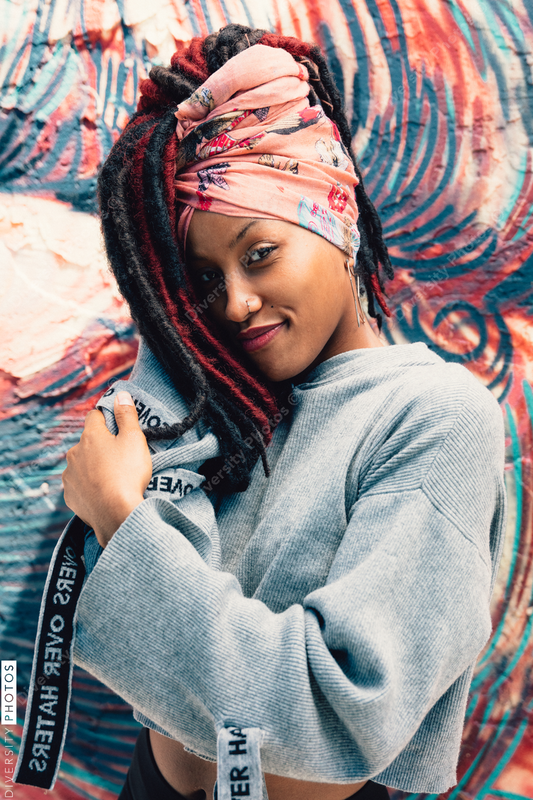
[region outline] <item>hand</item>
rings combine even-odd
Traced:
[[[119,392],[115,398],[114,411],[119,433],[115,436],[107,430],[103,413],[95,408],[86,415],[84,431],[79,442],[67,452],[67,467],[62,475],[66,504],[75,514],[92,527],[101,546],[105,547],[121,524],[136,506],[143,501],[143,494],[152,476],[152,463],[146,439],[139,425],[137,412],[130,395],[126,392]]]

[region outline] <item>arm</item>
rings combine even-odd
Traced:
[[[401,475],[402,455],[375,465],[373,481],[367,476],[366,489],[352,506],[346,532],[325,585],[279,615],[272,612],[260,601],[244,597],[235,576],[210,569],[180,532],[177,511],[169,502],[153,498],[137,506],[111,539],[86,585],[79,602],[75,660],[180,741],[214,752],[215,728],[230,720],[265,731],[264,771],[302,779],[329,782],[363,779],[384,770],[406,746],[439,698],[471,666],[490,634],[489,600],[492,576],[488,543],[491,526],[501,528],[503,432],[501,414],[494,400],[484,405],[469,397],[446,440],[436,445],[420,488],[389,491],[395,469]],[[465,512],[464,500],[471,498],[472,514]],[[147,535],[150,539],[150,560],[145,558]],[[346,767],[339,771],[339,757]]]

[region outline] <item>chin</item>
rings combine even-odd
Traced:
[[[316,359],[317,354],[313,352],[309,353],[307,349],[296,343],[288,347],[285,342],[281,347],[277,346],[269,352],[270,346],[260,350],[255,354],[251,353],[247,354],[248,358],[268,381],[275,383],[280,383],[291,379],[304,373]]]

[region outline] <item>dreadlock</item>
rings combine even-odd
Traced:
[[[359,167],[351,150],[351,137],[341,98],[318,45],[233,23],[204,38],[197,37],[172,57],[170,67],[153,66],[148,79],[141,82],[138,109],[111,150],[98,179],[98,191],[103,231],[109,262],[141,335],[189,404],[188,417],[171,427],[144,430],[148,440],[179,437],[201,419],[212,428],[220,443],[221,456],[205,472],[211,474],[224,464],[224,489],[242,492],[249,484],[251,471],[260,456],[268,476],[265,448],[280,417],[275,391],[253,366],[246,363],[218,338],[208,319],[201,319],[194,310],[195,294],[176,238],[177,216],[174,182],[179,144],[176,135],[175,106],[187,98],[214,72],[239,52],[257,43],[284,49],[308,67],[312,89],[309,96],[312,105],[319,100],[329,118],[336,124],[342,141],[355,166],[359,182],[356,191],[361,242],[357,265],[368,297],[368,310],[381,331],[382,317],[375,308],[375,298],[384,312],[391,316],[383,296],[384,288],[379,272],[380,262],[388,278],[394,274],[383,239],[380,219],[365,190]]]

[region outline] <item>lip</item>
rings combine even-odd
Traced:
[[[254,351],[262,347],[271,341],[276,335],[285,323],[281,322],[273,325],[263,326],[259,326],[252,328],[240,332],[237,336],[244,350],[248,352]]]
[[[237,337],[239,340],[255,338],[268,331],[278,326],[283,323],[273,323],[275,324],[260,326],[253,327],[242,331],[237,334]]]

